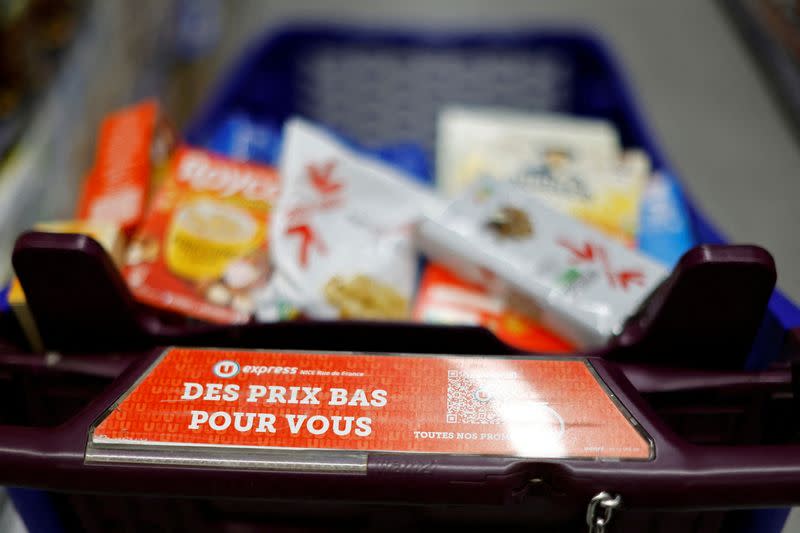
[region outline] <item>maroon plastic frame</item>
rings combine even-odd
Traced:
[[[215,496],[304,499],[329,498],[364,501],[497,504],[525,501],[532,486],[578,505],[602,490],[623,494],[628,508],[694,508],[698,509],[788,505],[800,503],[800,445],[712,447],[690,445],[679,438],[655,415],[616,364],[597,358],[588,358],[600,377],[656,443],[654,461],[529,460],[495,457],[370,453],[367,475],[294,473],[133,464],[86,464],[84,457],[90,426],[124,393],[161,353],[156,349],[128,368],[103,394],[67,423],[55,428],[0,427],[0,483],[57,490],[116,492],[205,497]]]

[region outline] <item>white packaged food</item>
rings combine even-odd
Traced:
[[[620,142],[615,127],[606,121],[551,114],[529,113],[495,108],[451,107],[441,111],[438,118],[437,145],[437,187],[449,197],[457,194],[478,179],[485,176],[506,180],[518,175],[524,175],[539,168],[556,169],[558,174],[569,175],[568,169],[599,171],[612,171],[617,165],[620,152]],[[565,194],[581,194],[580,190],[572,190],[568,179],[558,184]]]
[[[580,219],[631,246],[635,243],[641,199],[649,172],[649,157],[639,149],[620,152],[620,144],[614,127],[606,121],[549,114],[537,114],[487,108],[449,108],[440,113],[438,139],[439,147],[438,186],[451,197],[479,179],[488,178],[518,184],[554,209]]]
[[[416,272],[417,258],[412,241],[413,227],[425,212],[435,209],[438,203],[433,195],[408,177],[381,163],[355,153],[318,127],[299,119],[293,119],[285,126],[280,168],[282,191],[276,210],[271,219],[270,242],[274,272],[270,285],[257,298],[257,319],[265,321],[287,317],[287,309],[295,309],[313,318],[388,319],[408,318]]]
[[[506,296],[543,324],[582,348],[597,347],[622,330],[623,324],[668,273],[662,266],[579,221],[551,209],[518,186],[508,183],[485,179],[476,183],[442,212],[426,219],[419,227],[417,237],[418,246],[427,255],[469,280],[494,286],[495,290],[508,292]]]

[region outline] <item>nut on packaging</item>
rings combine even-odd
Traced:
[[[584,223],[553,210],[517,185],[485,178],[475,183],[442,212],[423,221],[418,228],[417,243],[427,256],[445,266],[464,279],[491,287],[496,292],[504,292],[508,301],[514,301],[518,309],[582,349],[600,346],[621,330],[625,322],[667,275],[666,268]]]
[[[433,194],[414,182],[412,178],[378,161],[355,153],[322,129],[302,119],[293,119],[285,126],[280,168],[282,183],[281,197],[272,220],[271,241],[274,273],[268,286],[257,294],[257,319],[265,321],[287,318],[295,311],[317,319],[355,319],[400,320],[409,318],[418,258],[412,244],[413,225],[427,212],[436,210],[439,203]]]

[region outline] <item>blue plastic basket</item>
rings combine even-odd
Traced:
[[[620,132],[623,145],[645,149],[656,169],[671,171],[669,162],[649,130],[620,69],[606,45],[590,32],[578,29],[536,29],[512,32],[472,34],[440,32],[430,33],[345,27],[300,26],[269,34],[247,51],[187,131],[190,143],[205,144],[228,116],[242,114],[269,124],[279,124],[295,113],[315,120],[369,147],[413,142],[430,156],[434,145],[436,112],[446,103],[507,106],[526,110],[556,111],[610,120]],[[789,330],[800,326],[800,309],[776,290],[747,366],[761,368],[779,356]],[[726,240],[689,201],[693,227],[698,243],[722,243]],[[420,162],[415,158],[413,171],[419,175]]]

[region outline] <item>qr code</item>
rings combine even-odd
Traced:
[[[470,379],[461,372],[456,370],[448,370],[447,399],[447,408],[446,423],[484,424],[499,424],[503,421],[497,412],[493,396],[490,392],[480,388],[474,380]]]

